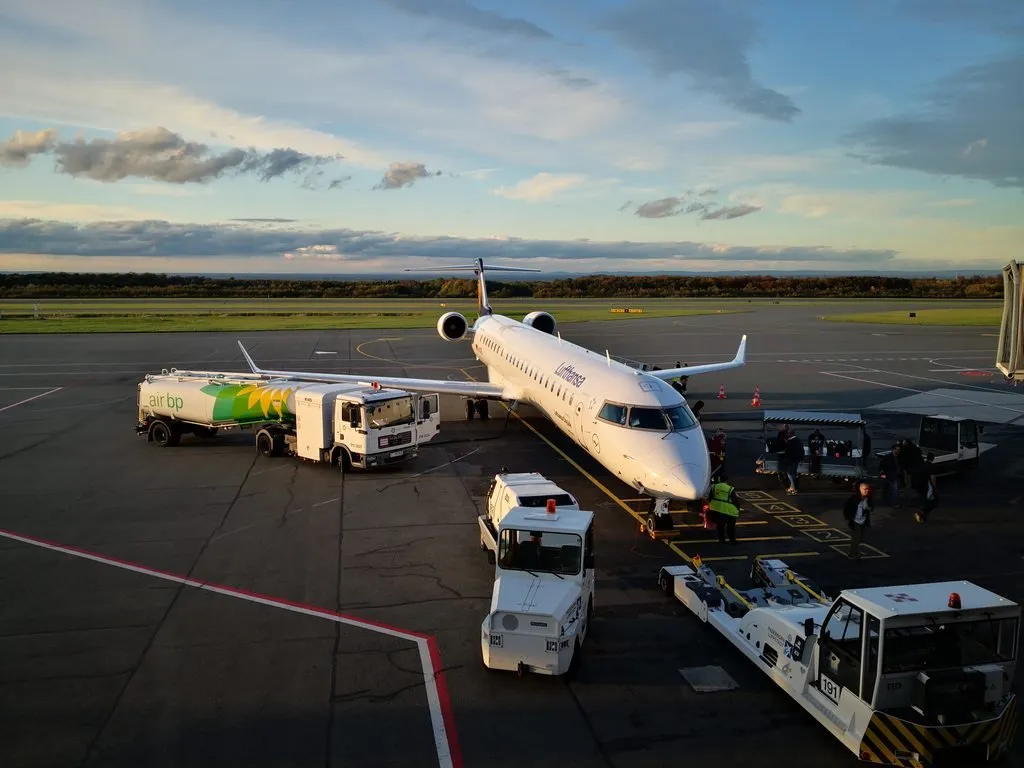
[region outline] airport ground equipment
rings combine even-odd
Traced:
[[[481,648],[483,664],[489,669],[557,676],[573,672],[578,665],[582,646],[589,631],[594,603],[593,512],[581,510],[572,496],[537,473],[498,474],[488,494],[487,512],[479,517],[480,545],[496,569],[490,611],[481,626]]]
[[[931,471],[935,476],[947,476],[977,468],[982,454],[996,447],[994,443],[984,443],[978,440],[984,428],[971,419],[944,415],[930,415],[922,418],[919,429],[917,444],[921,452],[922,458],[930,453],[934,455]],[[892,452],[888,450],[877,453],[880,457]],[[909,471],[914,472],[918,468],[906,467]]]
[[[406,461],[417,456],[419,446],[433,438],[439,432],[439,399],[437,394],[420,395],[394,389],[352,384],[322,384],[282,379],[269,380],[245,374],[206,372],[171,372],[147,376],[138,386],[138,419],[135,431],[160,447],[176,446],[185,433],[211,438],[221,430],[239,429],[254,430],[257,450],[267,457],[287,455],[340,466],[367,469]]]
[[[863,762],[915,768],[945,765],[969,767],[997,760],[1006,753],[1016,733],[1017,700],[1012,688],[1018,649],[1021,613],[1020,605],[969,582],[959,581],[844,590],[833,601],[780,560],[756,559],[752,571],[758,587],[740,592],[694,557],[692,564],[667,566],[659,570],[659,585],[735,646]]]
[[[755,469],[758,474],[777,474],[781,472],[780,457],[784,447],[777,436],[778,431],[787,424],[795,431],[803,444],[805,457],[799,464],[796,475],[830,479],[836,482],[858,482],[868,476],[864,451],[866,423],[859,414],[798,411],[768,410],[763,414],[764,451],[756,461]],[[822,449],[817,456],[812,454],[812,436],[816,433],[822,437]]]
[[[1024,381],[1024,325],[1024,294],[1022,294],[1022,270],[1024,263],[1018,262],[1011,262],[1003,268],[1004,292],[1004,304],[997,350],[996,368],[1008,379],[1015,382]]]

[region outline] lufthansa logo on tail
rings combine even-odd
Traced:
[[[563,379],[572,385],[577,388],[581,387],[587,378],[575,370],[573,366],[563,363],[555,370],[555,375]]]

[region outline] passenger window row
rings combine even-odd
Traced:
[[[483,343],[538,383],[571,405],[575,402],[575,393],[570,390],[568,385],[564,385],[553,375],[543,374],[522,360],[514,356],[511,352],[507,352],[491,338],[484,338]]]

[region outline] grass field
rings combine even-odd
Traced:
[[[908,310],[835,315],[826,316],[822,319],[830,321],[884,324],[939,326],[984,327],[1000,327],[1002,315],[1002,307],[971,307],[913,310],[917,316],[910,318]]]
[[[381,302],[368,303],[362,311],[350,304],[336,311],[306,306],[286,307],[268,306],[269,302],[227,312],[220,309],[193,309],[170,314],[161,308],[148,308],[149,312],[140,312],[138,305],[130,315],[126,311],[86,312],[82,310],[42,311],[42,319],[33,319],[31,314],[10,315],[5,312],[0,324],[0,333],[110,333],[135,332],[309,330],[332,329],[402,329],[434,327],[443,311],[463,311],[471,321],[475,314],[475,303],[439,305],[433,301],[429,308],[402,308],[388,304],[384,312]],[[560,323],[601,320],[649,318],[731,313],[743,310],[708,307],[701,309],[678,307],[646,308],[643,314],[611,313],[609,304],[602,307],[549,308]]]
[[[475,299],[247,299],[172,299],[0,300],[0,333],[55,333],[307,330],[334,329],[401,329],[434,327],[441,312],[458,310],[471,319],[477,314]],[[847,309],[908,304],[897,300],[693,298],[651,299],[527,299],[494,299],[495,310],[518,319],[539,308],[552,312],[560,323],[672,317],[744,312],[764,307],[823,306]],[[918,309],[920,323],[933,314],[984,318],[982,322],[949,322],[932,324],[998,325],[1002,301],[956,301],[957,309]],[[903,322],[907,312],[898,311],[851,315],[834,315],[826,318],[859,322]],[[919,300],[910,307],[944,305],[948,307],[949,300]],[[612,313],[613,308],[643,309],[643,313]],[[37,304],[40,318],[34,318]]]

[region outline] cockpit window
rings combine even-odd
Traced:
[[[598,416],[603,420],[622,425],[626,425],[626,414],[627,410],[625,406],[613,403],[605,403]]]
[[[679,431],[691,428],[698,423],[688,407],[684,405],[680,405],[666,409],[666,413],[672,426],[672,431]]]
[[[663,431],[667,430],[667,426],[664,413],[661,409],[645,407],[632,407],[630,410],[628,423],[631,428],[655,430],[659,430]]]

